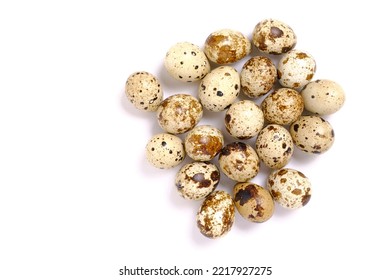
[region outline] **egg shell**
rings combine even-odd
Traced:
[[[225,146],[221,151],[219,158],[219,162],[221,171],[228,177],[233,180],[239,182],[243,182],[248,181],[253,178],[257,175],[260,169],[260,161],[258,156],[255,150],[250,146],[244,143],[240,142],[234,142]]]
[[[300,208],[306,205],[309,201],[311,197],[311,184],[308,178],[301,172],[294,169],[288,168],[284,168],[282,169],[273,171],[269,176],[267,182],[267,187],[270,191],[275,201],[279,203],[282,206],[289,209],[295,209]]]
[[[233,193],[233,198],[236,207],[240,215],[247,220],[254,222],[261,223],[266,221],[270,219],[274,212],[274,202],[272,197],[269,191],[258,185],[250,182],[246,182],[242,183],[237,183],[234,188]]]
[[[210,65],[208,60],[206,56],[202,50],[197,46],[191,43],[187,42],[181,42],[174,45],[170,48],[166,54],[164,62],[165,67],[167,71],[171,76],[177,80],[184,82],[193,82],[202,79],[206,74],[210,72]]]
[[[251,138],[258,134],[262,128],[264,124],[264,118],[263,113],[259,106],[252,101],[248,100],[244,100],[232,104],[226,112],[225,117],[225,126],[228,133],[234,137],[241,140]]]
[[[265,94],[271,90],[277,78],[277,70],[274,64],[269,58],[261,56],[256,56],[249,59],[243,66],[240,75],[241,88],[243,93],[247,96],[251,98],[256,98],[261,96]]]
[[[163,99],[163,92],[160,83],[156,77],[150,73],[144,71],[140,72],[136,72],[130,75],[126,81],[125,90],[126,95],[128,99],[136,108],[140,110],[151,111],[156,111]]]
[[[175,180],[175,184],[179,194],[185,199],[196,200],[202,199],[214,191],[218,184],[220,179],[220,173],[217,167],[213,164],[209,162],[193,162],[183,166],[179,171],[176,176]]]
[[[239,94],[240,90],[240,78],[237,70],[232,67],[228,66],[221,66],[216,68],[206,75],[200,84],[198,94],[200,101],[204,107],[208,110],[216,112],[222,111],[226,109],[235,101]]]
[[[264,118],[270,123],[273,123],[281,125],[285,125],[290,124],[296,120],[302,113],[304,109],[304,104],[303,99],[300,93],[293,89],[285,88],[280,88],[269,95],[264,99],[261,105],[262,110],[264,114]]]
[[[279,82],[283,87],[298,89],[303,87],[311,81],[315,73],[316,69],[316,63],[312,55],[306,52],[299,50],[291,50],[282,56],[278,64],[277,71]]]
[[[251,44],[248,38],[247,38],[240,32],[234,30],[228,29],[221,29],[210,34],[205,42],[204,51],[209,60],[215,63],[220,64],[227,64],[236,62],[240,60],[251,52]]]
[[[278,20],[274,19],[265,19],[257,24],[254,29],[253,34],[253,42],[256,47],[262,52],[270,54],[280,54],[285,53],[289,51],[295,47],[297,40],[297,38],[292,28],[286,24]]]
[[[310,153],[318,154],[323,153],[330,149],[334,142],[334,131],[330,123],[319,116],[314,115],[312,116],[302,116],[298,118],[295,122],[291,124],[290,129],[290,133],[292,137],[294,144],[300,149],[305,152]]]
[[[294,149],[294,145],[289,131],[282,126],[275,124],[270,124],[263,128],[259,134],[256,143],[256,150],[258,155],[260,159],[264,164],[270,168],[275,169],[279,169],[285,166],[290,160],[292,156]]]
[[[161,133],[153,136],[149,141],[146,146],[146,156],[148,161],[154,166],[161,169],[167,169],[175,167],[183,161],[185,157],[184,145],[181,139],[177,136],[165,133]]]
[[[221,237],[227,234],[231,229],[235,219],[235,214],[234,203],[232,197],[227,192],[223,191],[216,191],[208,195],[200,207],[196,215],[197,225],[201,233],[205,236],[212,239],[216,238]]]
[[[218,129],[210,125],[198,125],[188,133],[184,141],[185,145],[185,150],[189,157],[197,161],[210,161],[220,152],[224,145],[224,140],[222,132]]]
[[[306,110],[313,113],[321,115],[327,115],[332,114],[338,111],[343,105],[345,101],[345,95],[344,91],[340,85],[333,81],[323,79],[310,82],[302,89],[301,94],[303,98]]]
[[[176,94],[164,99],[157,111],[158,120],[159,126],[165,131],[174,134],[180,134],[188,131],[192,129],[199,122],[203,115],[203,110],[202,106],[198,100],[194,97],[190,95],[186,94]]]

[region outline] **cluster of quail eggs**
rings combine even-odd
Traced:
[[[178,92],[164,99],[160,82],[153,74],[146,72],[137,72],[130,75],[126,83],[126,94],[131,103],[140,110],[156,112],[157,121],[163,132],[152,137],[146,145],[146,156],[151,165],[163,169],[172,168],[181,164],[187,155],[193,161],[181,167],[172,183],[183,198],[191,200],[203,200],[196,216],[197,225],[202,234],[212,239],[225,235],[231,228],[235,219],[235,208],[242,217],[249,221],[263,223],[273,216],[275,202],[288,209],[297,209],[307,204],[311,198],[312,187],[308,178],[300,171],[286,167],[296,148],[308,153],[320,154],[326,152],[334,143],[334,132],[330,123],[320,116],[336,113],[342,106],[345,99],[344,91],[336,82],[324,79],[312,81],[316,68],[316,63],[312,55],[305,51],[295,49],[297,38],[292,28],[279,20],[267,19],[256,24],[252,36],[252,43],[262,54],[248,58],[240,71],[229,65],[247,57],[252,51],[251,41],[240,32],[229,29],[218,30],[208,36],[202,49],[197,45],[187,42],[181,42],[174,45],[167,51],[164,63],[166,70],[172,78],[185,83],[199,82],[198,96]],[[224,123],[226,132],[238,140],[231,143],[225,143],[223,132],[218,128],[211,125],[198,125],[203,115],[203,110],[222,112],[223,116],[215,114]],[[271,169],[265,187],[251,182],[260,170],[260,163]],[[220,171],[233,181],[231,193],[216,189],[220,181]],[[256,137],[254,147],[242,141]],[[244,101],[236,101],[241,92]],[[209,61],[219,66],[213,69]],[[260,104],[255,101],[264,96]],[[276,66],[272,60],[278,61]]]

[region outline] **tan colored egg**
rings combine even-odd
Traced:
[[[128,99],[136,108],[140,110],[151,111],[156,111],[162,101],[163,97],[163,92],[160,83],[156,77],[149,73],[144,71],[134,73],[129,76],[126,82],[125,91]]]
[[[244,183],[237,183],[234,188],[233,193],[233,198],[236,207],[241,216],[246,219],[252,222],[262,223],[270,219],[274,212],[274,202],[272,197],[269,191],[258,185],[250,182],[246,182]]]
[[[278,20],[272,19],[267,19],[258,23],[255,27],[253,33],[253,42],[256,47],[262,52],[270,54],[280,54],[285,53],[289,51],[295,47],[297,40],[296,36],[294,32],[291,27],[284,23]]]
[[[256,151],[259,156],[260,160],[264,162],[265,165],[273,169],[278,169],[284,167],[290,160],[292,156],[294,149],[294,145],[289,131],[282,126],[276,124],[268,125],[261,130],[256,141]]]
[[[308,153],[320,154],[325,152],[330,149],[334,142],[334,131],[330,123],[322,118],[318,116],[300,116],[295,122],[291,124],[290,129],[290,133],[292,137],[294,144],[301,150]]]
[[[167,169],[175,167],[183,161],[185,157],[185,152],[183,143],[181,139],[177,136],[165,133],[161,133],[156,135],[151,138],[147,144],[146,149],[146,156],[148,161],[154,166],[161,169]]]
[[[277,77],[277,71],[275,66],[269,58],[261,56],[255,56],[250,59],[244,64],[240,74],[240,78],[242,91],[245,95],[251,98],[256,98],[261,96],[267,93],[272,89]]]
[[[207,125],[199,125],[190,131],[187,135],[184,142],[186,151],[189,157],[196,161],[210,161],[220,152],[224,145],[224,139],[221,131],[213,126]]]
[[[303,98],[306,110],[316,114],[323,115],[333,114],[339,110],[343,105],[345,101],[345,95],[344,91],[340,85],[333,81],[323,79],[310,82],[302,89],[301,94]]]
[[[211,61],[218,64],[227,64],[237,62],[250,53],[251,49],[251,44],[248,38],[247,38],[240,32],[234,30],[228,29],[221,29],[210,34],[206,40],[204,48],[204,52]]]
[[[255,177],[258,173],[260,169],[260,161],[258,156],[255,150],[250,146],[244,143],[240,142],[234,142],[225,146],[221,151],[219,158],[219,162],[221,170],[226,176],[235,181],[239,182],[243,182],[248,181]]]
[[[202,50],[197,46],[191,43],[187,42],[181,42],[174,45],[170,48],[166,54],[164,62],[165,67],[167,71],[171,76],[177,80],[184,82],[192,82],[197,81],[203,78],[206,74],[210,72],[210,65],[208,60],[206,56]]]
[[[214,191],[218,184],[220,179],[220,173],[217,167],[213,164],[209,162],[193,162],[183,166],[179,171],[176,176],[175,182],[178,192],[183,198],[193,200],[197,200],[202,199]]]
[[[302,113],[304,109],[304,104],[303,99],[300,93],[293,89],[285,88],[280,88],[269,95],[264,99],[261,105],[262,110],[264,114],[264,118],[270,123],[273,123],[281,125],[285,125],[290,124],[296,120]]]
[[[245,139],[249,139],[253,137],[259,133],[262,128],[264,124],[264,118],[263,113],[259,106],[252,101],[248,100],[244,100],[232,104],[226,112],[225,117],[225,126],[228,133],[234,137],[241,140]]]
[[[165,131],[174,134],[180,134],[188,131],[192,129],[199,122],[203,115],[203,110],[202,106],[198,100],[194,97],[188,94],[177,94],[169,97],[164,100],[161,104],[157,111],[158,121],[161,128]]]
[[[229,232],[234,222],[235,218],[235,214],[234,203],[232,198],[227,192],[223,191],[216,191],[207,196],[199,209],[196,216],[197,225],[201,233],[205,236],[209,238],[217,238],[223,236]]]
[[[305,206],[309,201],[311,197],[311,184],[309,180],[302,172],[289,168],[285,168],[273,171],[269,176],[267,182],[267,187],[270,191],[275,201],[279,203],[282,206],[289,209],[296,209]]]

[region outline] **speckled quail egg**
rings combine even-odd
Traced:
[[[201,233],[205,236],[209,238],[217,238],[223,236],[229,232],[234,222],[235,218],[235,214],[234,203],[232,197],[227,192],[223,191],[216,191],[207,196],[199,209],[196,216],[197,225]]]
[[[204,51],[207,57],[213,62],[220,64],[226,64],[236,62],[238,61],[250,53],[251,49],[251,44],[248,38],[247,38],[240,32],[234,30],[228,29],[221,29],[210,34],[206,40],[204,48]]]
[[[252,101],[248,100],[244,100],[232,104],[226,112],[225,117],[225,126],[228,133],[234,137],[242,140],[251,138],[258,134],[262,128],[264,124],[264,118],[263,113],[257,104]]]
[[[333,81],[323,79],[310,82],[303,88],[301,92],[304,102],[306,110],[321,115],[325,115],[332,114],[338,111],[343,105],[345,101],[345,95],[344,91],[340,85]]]
[[[282,126],[275,124],[270,124],[263,128],[259,134],[256,143],[256,150],[259,157],[264,163],[267,166],[273,169],[278,169],[284,167],[290,160],[293,153],[294,147],[291,135],[290,135],[289,131]]]
[[[204,198],[208,195],[214,191],[218,184],[220,179],[220,173],[217,167],[213,164],[209,162],[193,162],[183,166],[176,175],[175,184],[179,193],[183,198],[193,200],[198,200]]]
[[[171,76],[177,80],[185,82],[193,82],[202,79],[206,74],[210,72],[210,65],[208,60],[206,56],[202,50],[197,46],[191,43],[187,42],[180,42],[171,47],[166,54],[164,64],[167,71]]]
[[[290,129],[290,133],[292,137],[294,144],[301,150],[305,152],[310,153],[318,154],[323,153],[330,149],[333,144],[334,140],[334,131],[330,123],[322,118],[318,116],[300,116],[295,122],[291,124]]]
[[[294,121],[301,115],[304,109],[304,104],[303,99],[300,93],[293,89],[285,88],[280,88],[269,95],[264,99],[261,105],[262,110],[264,114],[264,118],[270,123],[273,123],[283,125],[291,124]]]
[[[194,97],[188,94],[176,94],[164,99],[157,111],[158,120],[159,124],[164,131],[174,134],[178,134],[186,132],[192,129],[199,122],[203,115],[203,110],[202,106],[198,100]]]
[[[304,86],[310,82],[314,75],[316,70],[316,63],[313,57],[308,53],[303,51],[297,50],[291,50],[282,56],[278,64],[277,71],[279,82],[283,87],[298,89]]]
[[[274,201],[269,191],[260,186],[253,183],[247,182],[242,183],[237,183],[234,188],[233,193],[233,199],[236,207],[241,216],[246,219],[252,222],[256,222],[261,223],[266,221],[270,219],[274,212]]]
[[[284,23],[278,20],[272,19],[267,19],[258,23],[255,27],[253,33],[253,42],[256,47],[262,52],[273,54],[280,54],[285,53],[289,51],[295,47],[297,40],[296,36],[294,32],[291,27]]]
[[[241,88],[243,93],[247,96],[251,98],[256,98],[261,96],[265,94],[271,90],[276,80],[277,76],[277,71],[275,66],[269,58],[261,56],[255,56],[250,59],[244,64],[240,74]]]
[[[240,90],[240,78],[238,72],[233,67],[227,66],[221,66],[215,69],[214,69],[208,74],[204,78],[200,84],[198,94],[200,101],[205,108],[211,111],[217,112],[222,111],[228,108],[236,99],[239,94]]]
[[[258,156],[255,150],[250,146],[244,143],[240,142],[234,142],[225,146],[221,151],[219,158],[219,162],[221,170],[226,176],[235,181],[239,182],[243,182],[248,181],[253,178],[257,175],[260,169],[260,161]]]
[[[291,209],[296,209],[306,205],[309,201],[311,197],[311,184],[308,178],[304,174],[299,171],[289,168],[284,168],[282,169],[273,171],[269,176],[267,182],[267,187],[270,191],[275,201],[279,203],[283,207]]]
[[[142,71],[144,72],[135,72],[129,76],[126,82],[125,89],[126,95],[130,102],[138,109],[148,111],[156,111],[158,107],[162,101],[163,97],[163,92],[160,83],[157,78],[150,73]]]
[[[161,169],[166,169],[174,167],[181,163],[185,157],[185,152],[184,145],[181,139],[177,136],[165,133],[161,133],[156,135],[151,138],[147,144],[146,149],[146,156],[148,161],[154,166]]]
[[[189,157],[197,161],[210,161],[220,152],[224,145],[224,140],[222,132],[218,129],[212,126],[208,125],[198,125],[188,133],[184,141],[185,145],[185,150]]]

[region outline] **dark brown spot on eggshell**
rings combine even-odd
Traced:
[[[282,30],[276,27],[271,27],[271,36],[275,38],[279,38],[283,36],[283,34],[284,34]]]

